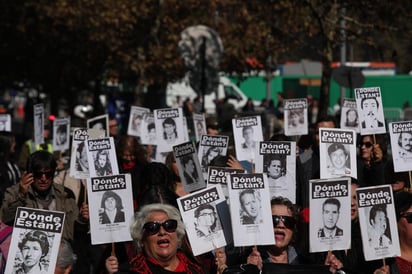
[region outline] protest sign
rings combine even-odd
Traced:
[[[0,114],[0,131],[5,131],[10,132],[12,131],[11,122],[11,115],[9,114]]]
[[[202,135],[206,135],[207,133],[206,127],[205,116],[202,112],[202,114],[197,113],[193,113],[192,115],[195,132],[195,136],[197,141],[200,141]]]
[[[79,179],[84,179],[89,178],[89,166],[87,156],[87,149],[85,141],[88,139],[87,130],[86,128],[77,128],[73,130],[72,144],[70,164],[70,176]]]
[[[178,199],[178,204],[186,229],[193,253],[196,256],[226,245],[226,242],[224,230],[230,231],[230,227],[224,227],[225,219],[227,220],[228,209],[224,195],[219,185],[215,185],[192,193],[184,196]]]
[[[183,112],[181,108],[169,108],[165,109],[158,109],[154,110],[155,123],[156,127],[156,131],[157,149],[161,152],[168,152],[173,150],[172,147],[179,144],[183,143],[185,139],[185,131],[183,119]]]
[[[34,130],[34,144],[36,145],[43,144],[44,142],[44,106],[41,102],[41,104],[35,104],[33,107]]]
[[[220,135],[202,135],[200,139],[199,147],[198,156],[204,176],[206,176],[208,167],[215,158],[219,156],[225,156],[227,152],[227,149],[229,141],[229,137]]]
[[[175,157],[183,187],[186,192],[192,192],[199,189],[207,187],[206,185],[201,168],[197,155],[196,148],[192,142],[188,142],[173,147],[173,152]]]
[[[95,139],[91,139],[86,140],[87,148],[87,155],[89,166],[89,171],[90,177],[97,177],[120,174],[119,173],[113,137],[107,137],[105,138]]]
[[[95,138],[109,137],[109,132],[108,115],[106,114],[104,115],[97,116],[87,120],[87,128],[92,130],[92,132],[95,131],[96,133],[89,134],[89,137],[94,139]]]
[[[391,145],[393,162],[394,166],[394,172],[412,171],[412,121],[404,121],[402,122],[394,122],[389,124]]]
[[[53,274],[55,269],[58,254],[59,250],[64,223],[65,213],[63,212],[35,209],[31,208],[19,207],[16,212],[16,217],[11,240],[5,273],[30,273],[36,273]]]
[[[141,143],[145,145],[156,145],[156,127],[154,118],[154,114],[150,112],[147,112],[143,113],[143,118],[141,130],[141,134],[140,139],[141,139]]]
[[[350,178],[341,178],[337,179],[317,180],[310,180],[310,220],[319,220],[319,214],[321,211],[322,222],[311,221],[309,224],[310,244],[310,252],[317,252],[333,250],[345,250],[350,248],[351,234],[351,217],[350,213],[351,203],[351,195]]]
[[[217,167],[209,166],[208,170],[207,183],[208,188],[209,186],[220,185],[224,195],[228,201],[229,193],[228,195],[227,176],[230,174],[238,174],[245,173],[245,170],[241,169],[236,169],[225,167]]]
[[[365,187],[356,189],[358,203],[359,221],[361,230],[365,261],[380,259],[387,257],[391,257],[400,256],[400,250],[398,233],[397,228],[397,222],[395,213],[393,195],[391,185],[379,185],[381,186]]]
[[[385,121],[384,116],[380,87],[368,87],[364,88],[357,88],[354,90],[357,107],[358,112],[361,123],[360,130],[361,135],[378,134],[382,133],[386,133]]]
[[[228,179],[228,185],[231,217],[234,242],[234,246],[270,245],[275,243],[269,193],[269,189],[266,176],[266,174],[256,173],[254,174],[229,174]]]
[[[329,128],[320,128],[319,131],[320,168],[320,178],[322,179],[346,176],[357,178],[356,151],[356,134],[353,130]]]
[[[133,106],[132,105],[130,111],[129,120],[127,134],[133,136],[140,137],[142,136],[143,128],[144,115],[147,113],[150,113],[150,109],[141,107]]]
[[[244,160],[254,162],[255,158],[256,148],[259,141],[263,141],[263,137],[261,120],[260,116],[252,116],[248,117],[244,117],[236,118],[232,119],[232,125],[235,143],[236,153],[236,158],[240,161]]]
[[[259,142],[259,144],[256,159],[256,166],[255,171],[258,173],[265,173],[268,179],[270,193],[270,197],[279,196],[287,198],[294,203],[296,202],[296,142],[281,142],[269,141],[267,142]]]
[[[90,222],[90,227],[92,244],[100,244],[114,242],[131,241],[130,228],[133,218],[134,213],[133,206],[131,174],[122,174],[112,176],[96,177],[89,178],[87,183],[89,204]]]
[[[304,135],[308,134],[308,106],[306,98],[302,98],[298,99],[290,99],[284,100],[284,117],[285,125],[284,127],[285,135],[288,136]]]
[[[66,118],[56,118],[53,123],[53,150],[56,151],[64,151],[68,149],[69,149],[70,142],[70,117]]]
[[[359,117],[355,99],[343,98],[343,103],[341,108],[340,123],[340,128],[343,129],[349,129],[353,130],[357,133],[359,133]]]

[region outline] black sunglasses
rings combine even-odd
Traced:
[[[171,219],[168,220],[162,223],[156,222],[148,222],[143,225],[143,229],[150,235],[152,235],[156,234],[160,231],[160,227],[163,227],[167,232],[172,233],[176,231],[177,225],[177,220]]]
[[[33,176],[35,179],[39,179],[43,177],[44,174],[48,180],[49,179],[53,177],[54,175],[54,170],[50,170],[52,171],[41,172],[43,171],[33,171]]]
[[[373,146],[374,145],[370,142],[362,142],[359,144],[359,148],[361,148],[364,144],[366,148],[369,148]]]
[[[294,218],[290,216],[276,215],[272,215],[272,218],[274,227],[275,227],[282,221],[286,228],[290,229],[294,229],[296,222]]]
[[[400,216],[406,219],[408,223],[412,223],[412,212],[406,212],[408,213],[404,213],[404,214]]]

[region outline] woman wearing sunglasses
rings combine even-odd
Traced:
[[[156,273],[177,273],[200,274],[204,273],[202,269],[190,255],[179,249],[179,247],[185,234],[184,225],[181,220],[179,211],[174,206],[163,204],[151,204],[143,207],[137,214],[134,222],[131,227],[131,234],[139,250],[138,254],[130,261],[130,265],[125,269],[119,268],[118,260],[115,256],[111,256],[105,261],[106,269],[109,274],[125,271],[125,273],[143,273],[147,274]]]
[[[384,167],[387,161],[387,141],[384,135],[380,135],[376,134],[374,138],[372,135],[367,135],[361,136],[359,146],[359,156],[357,164],[358,178],[359,184],[362,186],[366,186],[381,185],[385,183],[384,178]],[[376,140],[376,143],[373,141]]]

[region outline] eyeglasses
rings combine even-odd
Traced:
[[[294,228],[296,224],[296,220],[292,217],[290,216],[276,215],[272,215],[272,218],[274,227],[278,226],[281,220],[287,229],[293,229]]]
[[[52,178],[54,175],[54,170],[52,170],[44,172],[40,171],[33,171],[33,176],[35,179],[39,179],[43,177],[44,174],[47,179],[48,179]]]
[[[143,228],[149,235],[153,235],[158,233],[160,231],[160,227],[163,227],[167,232],[172,233],[176,231],[177,225],[177,220],[171,219],[168,220],[162,223],[156,222],[148,222],[144,224]]]
[[[370,142],[361,142],[359,145],[360,149],[364,144],[366,148],[369,148],[373,146],[374,145]]]
[[[412,223],[412,212],[408,212],[400,216],[406,219],[408,223]]]

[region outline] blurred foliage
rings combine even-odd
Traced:
[[[220,70],[231,73],[242,73],[250,71],[244,58],[255,57],[261,64],[275,66],[286,61],[297,61],[304,59],[320,60],[325,66],[339,59],[339,47],[342,41],[339,10],[344,2],[346,7],[346,31],[349,50],[348,58],[357,61],[395,61],[401,73],[411,70],[411,58],[408,53],[411,46],[411,1],[325,0],[256,0],[252,1],[232,0],[92,0],[15,0],[1,2],[2,15],[0,19],[0,58],[2,66],[0,72],[0,86],[6,86],[16,79],[27,79],[32,82],[42,84],[46,91],[59,95],[74,88],[79,89],[87,87],[91,81],[99,83],[107,70],[116,70],[123,80],[134,83],[138,86],[156,85],[160,89],[164,89],[166,83],[183,77],[185,69],[177,48],[181,30],[192,25],[204,24],[216,30],[221,36],[225,50]],[[322,81],[322,97],[327,97],[331,71],[327,66]]]

